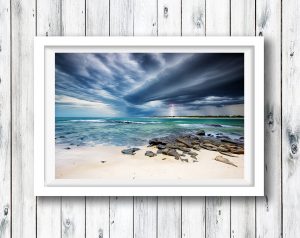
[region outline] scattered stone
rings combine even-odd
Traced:
[[[200,161],[194,160],[193,159],[193,163],[198,162]]]
[[[238,167],[238,166],[233,163],[229,160],[228,159],[221,156],[218,156],[214,159],[217,161],[228,164],[233,166]]]
[[[106,163],[106,161],[101,161],[101,163]]]
[[[128,148],[130,149],[125,149],[121,151],[123,154],[134,155],[136,151],[141,150],[138,148]]]
[[[188,163],[189,162],[188,159],[181,159],[182,162],[187,162]]]
[[[186,153],[192,156],[196,156],[199,155],[195,152],[189,151],[191,152]]]
[[[67,147],[63,149],[69,150],[72,148],[69,147]]]
[[[190,157],[196,160],[197,160],[197,157],[195,155],[191,155]]]
[[[196,135],[203,136],[205,135],[205,131],[203,130],[198,130],[200,131],[196,132]]]
[[[164,160],[166,160],[166,158],[161,159]]]
[[[145,154],[145,156],[152,157],[156,156],[156,154],[151,151],[146,151]]]

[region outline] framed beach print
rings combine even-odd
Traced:
[[[263,164],[264,160],[264,118],[263,37],[35,37],[34,118],[34,187],[36,196],[214,196],[263,196],[264,186]]]

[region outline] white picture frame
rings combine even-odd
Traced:
[[[264,196],[264,44],[263,37],[36,37],[34,41],[34,192],[35,196]],[[151,181],[140,184],[104,181],[99,181],[95,179],[55,179],[55,129],[55,115],[55,85],[54,81],[55,69],[54,58],[55,52],[138,52],[151,52],[159,49],[166,49],[171,52],[244,52],[245,66],[244,77],[245,91],[245,155],[244,180],[239,180],[213,181],[207,180],[195,183],[169,184],[152,184]]]

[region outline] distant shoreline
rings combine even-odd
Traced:
[[[187,118],[185,119],[194,118],[202,118],[219,119],[244,119],[244,116],[144,116],[142,117],[125,117],[128,118],[175,118],[173,119],[180,118]],[[122,118],[122,116],[118,117],[106,117],[96,116],[90,117],[68,116],[55,116],[55,118]]]

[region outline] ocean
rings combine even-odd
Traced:
[[[158,137],[191,133],[194,133],[201,129],[206,131],[206,135],[209,134],[216,136],[220,134],[227,136],[233,139],[237,139],[244,136],[244,118],[161,118],[153,117],[131,118],[101,118],[95,117],[91,118],[81,117],[55,117],[55,144],[85,146],[93,146],[98,144],[105,145],[128,146],[138,146],[147,145],[149,140],[153,138]]]

